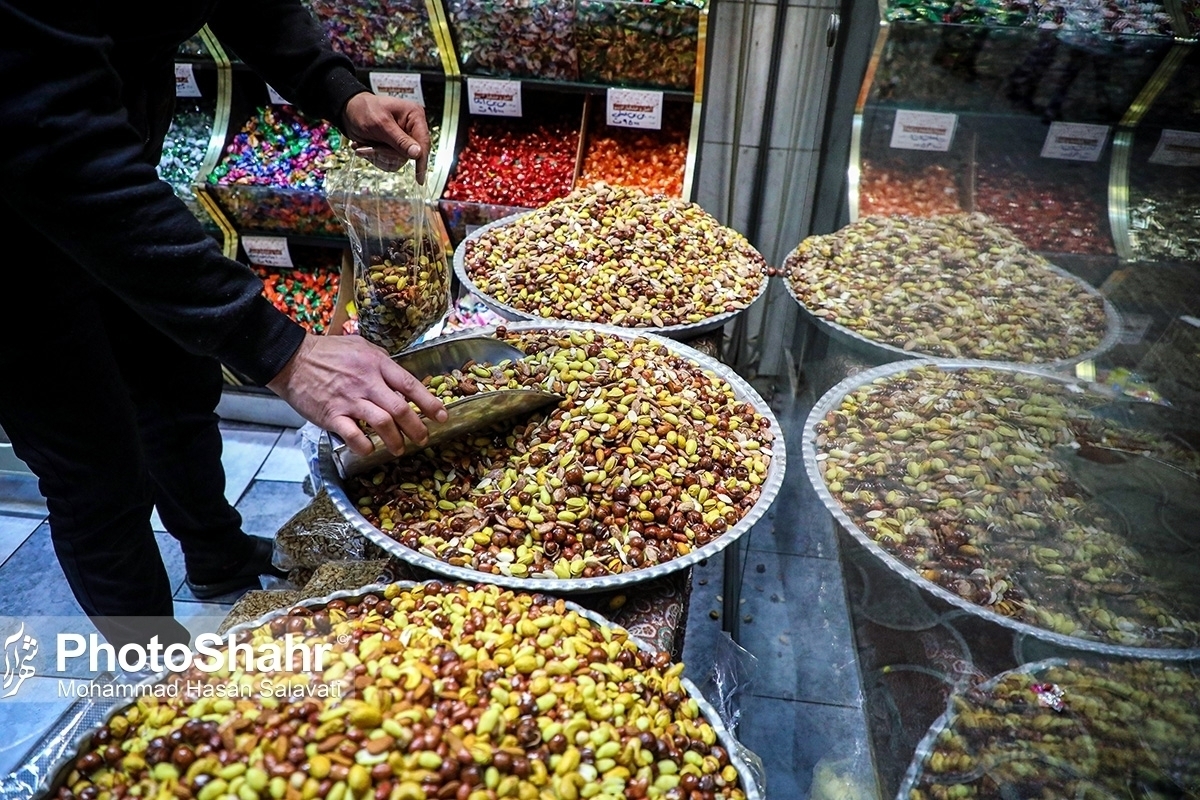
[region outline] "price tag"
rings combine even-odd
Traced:
[[[175,69],[176,93],[177,97],[201,97],[202,95],[196,79],[193,63],[175,63]]]
[[[607,125],[614,126],[661,130],[663,109],[663,93],[659,91],[644,91],[613,88],[608,88],[607,93]]]
[[[289,101],[282,97],[272,86],[268,85],[267,88],[271,104],[286,105],[293,105]]]
[[[241,241],[250,262],[255,265],[271,267],[283,267],[290,268],[294,266],[289,252],[288,241],[285,237],[265,236],[242,236]]]
[[[469,113],[484,115],[515,117],[522,117],[521,86],[520,81],[467,78]]]
[[[1164,129],[1155,150],[1148,160],[1151,163],[1170,166],[1200,166],[1200,132]]]
[[[891,148],[944,152],[950,149],[957,122],[957,115],[944,113],[897,110],[890,144]]]
[[[420,75],[408,73],[395,73],[373,72],[369,74],[369,79],[372,90],[377,94],[390,96],[395,98],[414,101],[423,106],[424,102]]]
[[[1040,155],[1044,158],[1093,162],[1098,161],[1107,141],[1110,126],[1075,123],[1052,122]]]

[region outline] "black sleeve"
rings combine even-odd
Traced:
[[[330,121],[339,127],[343,125],[342,115],[347,103],[354,95],[370,90],[356,78],[353,63],[345,56],[334,51],[322,26],[298,0],[220,0],[209,20],[209,27],[223,46],[231,50],[286,99],[297,104],[306,114]]]
[[[148,321],[193,353],[212,355],[252,379],[265,384],[286,364],[303,339],[304,330],[271,306],[262,293],[262,284],[246,266],[227,258],[153,167],[140,158],[144,145],[122,106],[120,81],[108,58],[112,44],[99,17],[107,3],[34,4],[0,0],[0,177],[0,213],[17,215],[49,238]]]

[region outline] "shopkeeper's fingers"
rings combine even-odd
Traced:
[[[348,417],[343,416],[332,420],[326,428],[344,441],[351,451],[360,456],[367,456],[375,450],[371,441],[363,432],[356,422]]]
[[[419,183],[424,183],[430,145],[430,135],[423,106],[411,101],[363,92],[355,96],[348,102],[343,116],[348,135],[360,146],[371,146],[378,150],[393,149],[397,156],[416,159],[416,177]]]
[[[389,360],[382,368],[383,378],[393,390],[414,403],[427,418],[444,423],[448,417],[448,413],[443,403],[437,398],[416,378],[393,361]],[[412,413],[406,402],[405,407]],[[404,419],[399,418],[403,426]],[[418,437],[412,436],[414,440]]]

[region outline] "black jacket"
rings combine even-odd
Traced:
[[[191,352],[211,355],[260,384],[272,379],[300,345],[304,330],[271,306],[262,294],[262,284],[247,267],[227,258],[155,170],[172,114],[175,88],[173,61],[178,45],[207,24],[221,42],[306,113],[339,124],[350,97],[368,89],[355,77],[352,62],[331,50],[324,32],[298,0],[204,0],[200,2],[106,2],[99,0],[0,0],[0,218],[6,228],[13,216],[41,232],[136,311]]]

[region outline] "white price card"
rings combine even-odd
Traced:
[[[890,148],[945,152],[950,149],[957,122],[957,114],[901,110],[897,110],[890,143]]]
[[[1161,134],[1156,148],[1148,160],[1151,163],[1169,166],[1200,166],[1200,132],[1164,129]]]
[[[275,90],[273,86],[267,85],[269,97],[272,104],[285,105],[293,105]]]
[[[1052,122],[1040,155],[1044,158],[1093,162],[1098,160],[1107,142],[1110,126],[1076,123]]]
[[[661,130],[663,110],[663,93],[659,91],[647,91],[610,88],[607,91],[607,125],[614,126]]]
[[[370,72],[369,77],[370,84],[374,93],[393,97],[405,100],[411,100],[423,106],[424,102],[420,75],[411,73]]]
[[[193,64],[189,63],[175,63],[176,97],[201,97],[202,95],[198,82],[197,83]]]
[[[469,106],[470,113],[474,114],[511,117],[522,117],[521,81],[468,78],[467,82]]]
[[[248,258],[252,264],[261,266],[290,268],[294,266],[289,252],[288,241],[285,237],[267,236],[242,236],[241,241]]]

